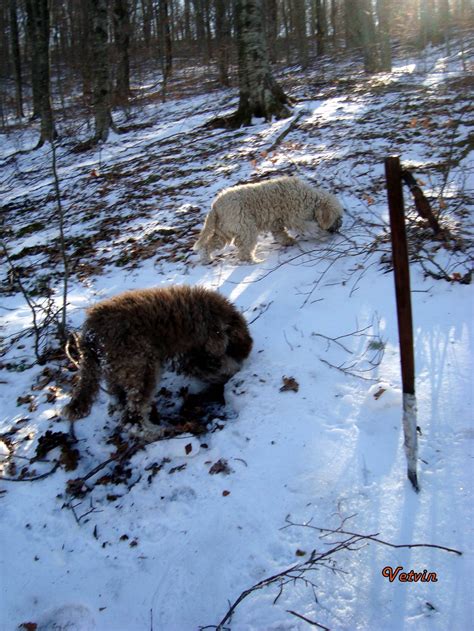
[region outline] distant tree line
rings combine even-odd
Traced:
[[[271,78],[271,63],[296,63],[305,68],[315,56],[334,55],[344,49],[361,53],[366,73],[391,70],[391,49],[394,41],[422,47],[448,40],[451,28],[473,25],[472,0],[3,0],[0,4],[0,29],[3,35],[0,41],[0,116],[4,127],[10,119],[37,118],[41,120],[41,144],[56,136],[53,111],[65,110],[73,96],[90,110],[95,122],[94,142],[105,140],[113,123],[111,111],[116,106],[127,108],[133,94],[131,87],[156,68],[164,98],[175,68],[187,65],[216,67],[216,81],[225,86],[232,85],[236,67],[241,99],[236,123],[245,123],[253,113],[267,117],[287,115],[287,99]],[[253,103],[256,89],[271,95],[267,103]],[[247,91],[247,107],[241,101]]]

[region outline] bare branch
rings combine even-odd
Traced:
[[[289,613],[303,620],[309,624],[313,626],[317,627],[326,631],[330,631],[331,630],[327,627],[322,625],[312,620],[311,620],[304,616],[292,610],[285,610]]]

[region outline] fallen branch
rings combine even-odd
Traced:
[[[379,532],[372,535],[363,535],[342,529],[342,526],[336,529],[325,528],[317,526],[313,526],[310,522],[301,524],[294,522],[286,518],[287,525],[282,528],[282,530],[293,526],[308,528],[329,534],[341,534],[350,536],[361,537],[369,541],[371,541],[393,548],[418,548],[418,547],[439,549],[444,551],[453,553],[462,556],[463,553],[459,550],[444,546],[433,544],[394,544],[378,538]],[[347,520],[346,518],[343,522],[344,524]],[[350,516],[354,517],[355,515]]]
[[[313,626],[317,627],[326,631],[330,631],[330,629],[329,628],[322,625],[294,611],[290,610],[285,610],[289,613],[303,620],[309,624]]]
[[[95,467],[85,475],[78,478],[70,479],[68,482],[68,492],[72,495],[86,495],[82,490],[85,485],[88,490],[90,490],[85,483],[89,479],[103,469],[112,462],[122,462],[136,453],[141,448],[146,444],[142,442],[138,442],[133,444],[127,449],[122,452],[117,451],[110,457]]]
[[[297,124],[305,112],[300,111],[294,118],[290,124],[284,129],[284,131],[279,134],[275,140],[266,151],[269,153],[273,151],[283,140],[297,125]]]
[[[30,477],[16,478],[12,478],[0,476],[0,481],[17,482],[28,482],[40,480],[44,479],[51,475],[55,473],[59,467],[61,463],[57,462],[52,469],[42,474],[36,476]]]

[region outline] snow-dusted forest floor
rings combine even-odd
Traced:
[[[126,458],[130,438],[107,413],[107,395],[102,392],[89,418],[75,423],[75,444],[60,413],[75,374],[61,353],[52,353],[45,365],[35,364],[30,311],[11,265],[34,301],[47,294],[60,307],[62,270],[50,146],[28,152],[38,138],[36,129],[16,129],[2,136],[0,183],[4,240],[10,260],[2,263],[1,283],[4,351],[0,387],[0,456],[5,480],[0,480],[2,563],[1,629],[12,630],[32,622],[37,630],[185,631],[218,624],[242,591],[297,564],[308,563],[243,599],[226,626],[234,631],[306,629],[312,621],[334,630],[473,629],[472,588],[473,565],[472,288],[472,196],[474,185],[472,143],[472,60],[453,45],[449,55],[441,47],[396,59],[393,73],[366,77],[352,60],[319,62],[304,72],[288,67],[278,78],[297,102],[291,119],[234,130],[213,129],[205,123],[236,108],[236,90],[190,93],[162,104],[151,98],[116,122],[128,131],[112,136],[102,148],[79,153],[73,150],[88,135],[85,128],[60,119],[57,160],[70,271],[68,319],[73,328],[81,326],[86,306],[126,289],[183,283],[204,285],[228,296],[247,317],[255,349],[243,368],[226,387],[226,407],[217,410],[204,433],[196,433],[195,423],[178,428],[177,437],[149,444]],[[210,266],[202,266],[191,249],[214,194],[226,186],[294,173],[336,192],[346,211],[342,233],[302,235],[294,248],[282,249],[269,236],[259,240],[257,265],[238,265],[233,246],[227,247]],[[414,173],[450,237],[445,241],[433,237],[405,191],[411,254],[421,493],[415,494],[406,478],[402,435],[399,353],[384,176],[384,157],[395,154]],[[312,552],[323,553],[349,535],[322,536],[316,528],[341,528],[346,532],[373,535],[393,544],[434,544],[462,550],[462,556],[433,547],[393,548],[370,540],[342,549],[311,566]],[[381,572],[388,567],[436,574],[437,581],[392,582]],[[179,399],[180,378],[168,374],[158,404],[161,408]],[[69,481],[83,478],[113,456],[113,460],[88,477],[82,494]]]

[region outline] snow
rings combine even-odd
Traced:
[[[387,220],[382,158],[395,150],[414,170],[428,168],[427,190],[439,191],[444,177],[426,165],[444,163],[441,131],[450,117],[443,101],[429,113],[434,127],[410,127],[410,121],[424,116],[413,104],[426,108],[449,92],[445,77],[462,76],[460,61],[433,48],[426,63],[400,58],[394,72],[374,91],[360,79],[358,94],[310,94],[301,122],[269,156],[264,153],[285,127],[284,122],[264,123],[237,132],[200,130],[202,124],[229,106],[229,94],[197,96],[146,109],[142,119],[155,121],[150,128],[115,136],[99,151],[82,155],[57,147],[69,235],[94,235],[102,219],[116,220],[119,231],[98,242],[95,253],[105,257],[102,270],[71,279],[69,321],[78,328],[88,305],[127,289],[183,283],[204,285],[229,297],[246,316],[255,343],[250,359],[226,387],[227,417],[222,429],[197,436],[187,434],[150,444],[130,457],[131,478],[119,484],[95,484],[86,497],[71,499],[66,492],[67,481],[84,475],[109,458],[114,448],[106,442],[117,423],[107,412],[108,396],[102,391],[89,417],[74,424],[81,457],[76,471],[60,468],[40,481],[0,482],[2,631],[14,631],[21,623],[36,622],[38,631],[140,631],[144,629],[183,631],[218,624],[240,592],[341,540],[341,533],[321,539],[317,527],[374,535],[392,544],[433,544],[461,550],[463,556],[430,547],[392,548],[372,541],[337,553],[306,576],[315,586],[299,581],[287,583],[278,599],[278,584],[257,591],[241,602],[228,625],[233,631],[298,630],[309,626],[290,610],[335,630],[465,630],[473,628],[473,394],[472,385],[473,295],[471,286],[428,277],[419,263],[410,265],[414,322],[420,494],[415,493],[407,479],[402,430],[402,399],[393,277],[381,260],[390,247],[381,237]],[[259,240],[258,265],[239,265],[230,245],[211,266],[202,266],[189,250],[214,194],[225,186],[293,170],[338,193],[347,212],[341,235],[313,234],[285,251],[268,237]],[[31,337],[24,336],[6,350],[0,387],[0,458],[4,477],[17,478],[25,465],[37,475],[49,472],[60,449],[49,452],[44,462],[29,462],[46,430],[69,432],[69,425],[58,415],[69,394],[64,387],[48,402],[48,386],[36,389],[44,369],[34,363]],[[9,134],[1,150],[5,164],[0,185],[4,204],[29,202],[35,210],[17,212],[14,229],[43,220],[46,228],[21,240],[9,235],[11,251],[52,241],[54,202],[43,202],[51,187],[48,149],[12,157],[18,147],[35,144],[29,131]],[[459,211],[473,206],[462,200],[473,188],[472,152],[450,171],[444,192],[446,220],[459,227]],[[30,327],[30,314],[20,294],[2,295],[5,335],[14,336]],[[140,245],[161,227],[187,228],[157,245],[152,257],[140,254],[118,267],[116,261],[131,249],[130,236]],[[381,574],[385,567],[437,573],[437,582],[391,582]],[[466,273],[467,253],[437,251],[431,255],[451,273]],[[19,262],[45,272],[52,264],[46,253],[32,253]],[[299,391],[280,391],[285,376],[295,378]],[[212,465],[223,458],[230,471],[210,475]],[[111,184],[104,178],[116,168],[124,175]],[[465,139],[469,130],[466,119],[456,132]],[[32,393],[36,406],[17,400]],[[150,185],[143,183],[154,173],[161,177]],[[81,224],[90,204],[95,214]],[[62,287],[53,278],[57,301]],[[33,272],[25,280],[29,287],[36,277]],[[95,252],[80,259],[89,264]]]

